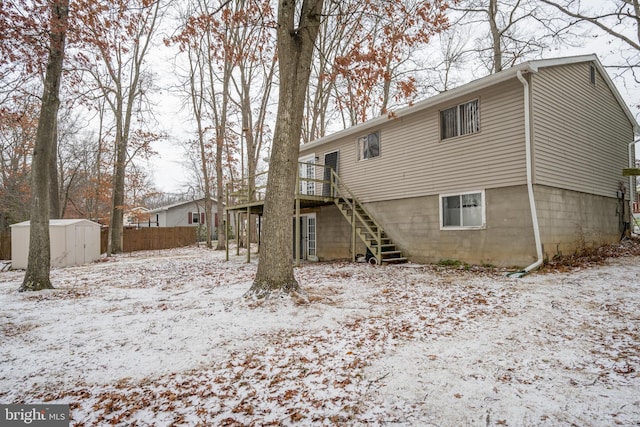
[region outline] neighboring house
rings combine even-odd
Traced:
[[[206,227],[205,207],[204,198],[201,199],[176,203],[171,205],[157,208],[149,211],[149,222],[146,226],[157,227],[169,227],[192,226],[196,227],[201,225]],[[217,205],[217,200],[212,200],[213,225],[212,238],[217,236],[216,228],[218,224]]]
[[[629,196],[635,190],[627,189],[621,170],[629,165],[629,147],[638,131],[638,124],[595,55],[527,62],[440,94],[413,105],[306,144],[300,147],[301,244],[304,258],[331,259],[352,257],[365,250],[363,240],[372,252],[387,247],[394,257],[421,263],[436,263],[442,260],[456,260],[468,263],[534,269],[545,259],[582,248],[619,241],[629,221]],[[305,203],[309,196],[323,196],[326,203]],[[334,177],[324,165],[330,165],[338,174]]]
[[[148,227],[150,223],[150,218],[149,209],[142,207],[135,207],[125,212],[124,217],[124,225],[128,227]]]

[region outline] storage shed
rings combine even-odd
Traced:
[[[87,264],[96,260],[100,257],[100,224],[84,219],[54,219],[49,221],[49,225],[51,252],[51,267],[62,267]],[[11,225],[11,235],[12,269],[26,269],[28,261],[30,230],[30,220]]]

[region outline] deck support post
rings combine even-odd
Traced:
[[[251,262],[251,257],[250,253],[251,245],[251,226],[250,222],[251,216],[250,208],[248,205],[247,210],[247,216],[246,235],[247,249],[246,262],[249,263]]]
[[[229,211],[226,211],[226,218],[223,225],[224,226],[225,234],[225,260],[229,262],[229,222],[230,216]]]
[[[355,262],[356,260],[356,220],[355,203],[352,203],[352,222],[351,220],[352,228],[352,237],[351,241],[352,255],[352,261]]]
[[[241,216],[240,212],[236,212],[235,214],[236,220],[236,229],[237,227],[236,234],[236,256],[240,256],[240,243],[241,223],[241,219],[240,221]]]
[[[224,228],[225,240],[225,260],[229,262],[229,224],[230,216],[229,211],[225,208],[225,219],[223,224]],[[230,206],[229,201],[229,184],[226,184],[226,192],[225,196],[226,200],[226,206],[228,207]]]
[[[296,211],[295,220],[295,265],[298,266],[300,265],[300,237],[301,232],[300,227],[300,198],[296,195],[296,199],[295,210]]]

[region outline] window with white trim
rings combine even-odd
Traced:
[[[441,140],[473,133],[479,132],[480,129],[479,124],[479,101],[477,99],[463,104],[460,104],[445,110],[440,111],[440,126]]]
[[[192,212],[191,215],[191,224],[199,224],[200,222],[200,213],[198,212]]]
[[[450,228],[458,229],[463,228],[481,228],[485,226],[485,210],[484,191],[478,192],[466,193],[451,195],[440,195],[441,226],[443,229]]]
[[[358,160],[362,160],[377,157],[380,155],[380,132],[374,132],[362,137],[358,138],[357,143],[357,155]]]

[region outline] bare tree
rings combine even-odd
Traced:
[[[459,26],[439,34],[439,43],[437,43],[438,49],[431,53],[429,59],[429,66],[425,66],[428,71],[429,78],[424,79],[424,92],[433,92],[438,93],[446,91],[455,87],[460,83],[460,75],[463,70],[470,67],[470,65],[473,49],[467,46],[467,41],[471,36],[471,28]]]
[[[150,75],[145,73],[145,61],[150,50],[152,39],[157,29],[161,11],[161,0],[146,1],[129,0],[113,4],[95,3],[83,3],[81,32],[78,34],[82,49],[76,53],[75,58],[81,71],[88,73],[99,96],[104,98],[115,123],[114,148],[115,153],[108,253],[116,253],[122,251],[123,210],[125,206],[125,189],[126,167],[133,157],[129,150],[134,128],[142,119],[142,112],[147,92],[150,88]]]
[[[267,133],[265,129],[272,89],[276,71],[277,60],[269,27],[273,25],[271,10],[269,3],[257,4],[243,0],[238,2],[238,7],[245,10],[240,19],[233,23],[229,41],[234,61],[237,65],[237,76],[231,75],[232,82],[237,94],[237,99],[232,99],[240,111],[241,117],[241,132],[243,133],[244,151],[246,158],[247,176],[250,181],[249,186],[255,189],[255,179],[258,165],[265,142],[264,135]],[[253,200],[254,194],[249,195]]]
[[[97,132],[83,130],[72,133],[61,132],[62,139],[58,149],[58,168],[61,217],[69,216],[86,218],[95,221],[103,221],[108,217],[110,209],[109,197],[111,184],[108,164],[104,164],[105,148],[101,146],[100,139]]]
[[[417,60],[421,55],[415,53],[426,47],[434,35],[447,27],[445,12],[449,1],[443,0],[428,2],[414,0],[392,1],[370,0],[349,0],[327,3],[318,41],[319,58],[314,63],[303,140],[308,141],[323,136],[330,122],[340,120],[342,127],[349,127],[373,117],[385,114],[400,105],[409,103],[416,97],[418,84]],[[328,114],[335,110],[339,114]]]
[[[632,72],[636,82],[640,82],[637,71],[640,66],[640,0],[616,0],[605,2],[590,3],[591,8],[585,8],[582,2],[571,0],[539,0],[540,2],[553,7],[564,14],[567,19],[566,26],[575,26],[581,24],[586,24],[598,29],[612,40],[622,43],[619,49],[614,48],[617,59],[615,63],[605,64],[610,68],[617,68],[624,72],[628,71]]]
[[[528,57],[539,55],[548,45],[552,41],[551,33],[543,30],[549,23],[542,23],[541,17],[547,17],[535,0],[463,0],[451,9],[460,12],[461,16],[452,24],[452,28],[462,25],[473,27],[477,35],[474,48],[479,60],[490,73],[500,72],[503,68],[512,66]],[[484,27],[486,30],[476,30]]]
[[[269,112],[272,90],[276,73],[277,58],[275,52],[275,42],[270,29],[273,25],[273,12],[269,1],[259,2],[241,0],[236,2],[237,9],[234,14],[236,18],[228,22],[229,32],[229,50],[235,64],[235,73],[231,73],[231,83],[236,92],[229,97],[240,113],[240,127],[239,131],[241,147],[241,166],[249,201],[256,200],[256,180],[259,172],[258,168],[266,145],[270,142],[270,135],[266,120],[271,119]],[[247,225],[250,229],[253,242],[257,241],[257,228],[255,218],[248,216]],[[240,243],[250,249],[250,243],[244,235]]]
[[[254,281],[247,295],[263,298],[276,291],[287,294],[299,290],[299,285],[293,274],[291,210],[294,203],[296,176],[298,172],[298,155],[304,115],[304,107],[316,39],[319,31],[323,0],[278,0],[277,31],[278,60],[280,77],[278,109],[270,162],[270,172],[268,177],[264,210],[265,215],[264,240],[263,248],[260,252],[258,267]]]
[[[220,220],[223,216],[224,184],[225,178],[223,158],[232,138],[229,134],[230,83],[235,61],[233,55],[233,48],[230,43],[231,21],[236,15],[231,9],[238,1],[212,2],[205,0],[198,0],[192,4],[193,8],[181,12],[183,24],[180,31],[169,40],[178,45],[181,52],[186,53],[190,64],[187,73],[190,88],[189,102],[197,128],[197,140],[199,163],[198,178],[201,183],[200,190],[205,196],[205,206],[208,230],[212,230],[214,217],[211,204],[213,168],[215,168],[217,208],[216,214]],[[219,221],[217,229],[218,239],[216,249],[224,249],[226,244],[226,231],[223,221]]]
[[[333,108],[339,105],[338,98],[346,93],[337,87],[338,81],[334,72],[334,66],[338,58],[345,57],[353,42],[352,35],[359,31],[362,22],[365,18],[365,9],[360,6],[358,1],[332,1],[327,3],[320,29],[317,42],[318,50],[318,59],[312,63],[312,72],[307,99],[307,114],[303,130],[303,141],[308,142],[324,136],[331,122],[337,119],[341,121],[344,128],[354,121],[352,110]]]
[[[188,48],[189,62],[189,88],[191,101],[191,105],[197,129],[197,151],[199,155],[199,169],[201,180],[201,185],[204,195],[206,234],[206,244],[207,248],[212,248],[211,230],[213,226],[212,213],[212,193],[211,184],[212,176],[210,156],[212,151],[206,133],[206,126],[205,122],[206,118],[206,105],[207,91],[205,85],[207,78],[205,71],[207,67],[205,63],[207,55],[202,53],[202,46],[197,46],[193,48]],[[207,49],[208,45],[203,45]]]
[[[49,57],[47,63],[41,107],[32,162],[32,178],[31,219],[28,262],[25,276],[19,291],[34,291],[53,288],[50,279],[49,194],[50,190],[49,171],[54,144],[58,110],[60,104],[59,93],[65,49],[65,42],[69,11],[69,0],[57,0],[51,3],[51,8],[49,44]]]
[[[0,233],[9,231],[9,224],[29,219],[29,202],[31,195],[30,175],[31,171],[31,157],[38,124],[38,105],[28,98],[16,97],[14,102],[5,102],[0,109]]]

